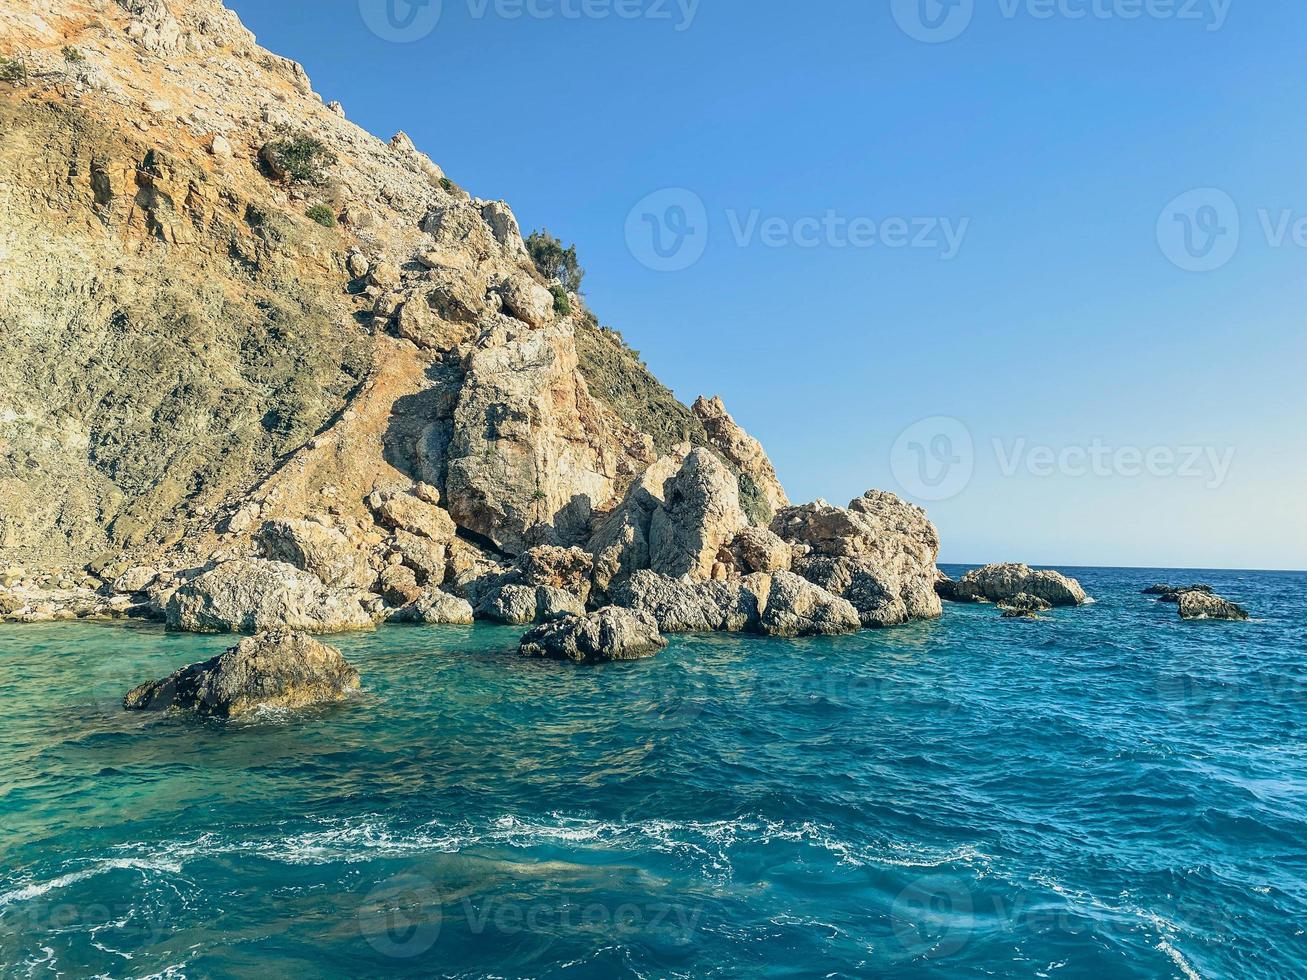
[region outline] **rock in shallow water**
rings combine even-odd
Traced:
[[[631,660],[652,657],[668,645],[660,634],[656,623],[651,616],[615,607],[605,608],[585,616],[572,616],[540,626],[524,635],[519,650],[522,656],[585,663]]]
[[[1185,620],[1213,619],[1218,620],[1247,621],[1250,617],[1247,611],[1241,607],[1216,595],[1200,591],[1185,591],[1178,596],[1179,615]]]
[[[956,601],[971,602],[983,601],[1006,602],[1023,593],[1045,600],[1053,606],[1076,606],[1089,602],[1088,597],[1078,582],[1053,570],[1035,570],[1024,564],[992,564],[969,572],[949,589]]]
[[[137,687],[124,698],[124,709],[145,711],[188,710],[205,717],[235,718],[262,708],[296,708],[341,701],[360,688],[360,676],[338,651],[294,630],[280,629],[244,639],[238,645],[210,661],[187,666],[164,679]]]

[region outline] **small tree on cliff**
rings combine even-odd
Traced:
[[[546,228],[531,234],[526,241],[528,251],[536,267],[547,279],[558,279],[569,292],[580,293],[585,271],[579,265],[575,244],[565,249],[561,242],[549,233]]]

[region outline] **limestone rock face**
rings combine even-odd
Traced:
[[[379,521],[386,527],[429,539],[438,543],[448,543],[454,538],[457,529],[450,515],[441,508],[422,500],[415,494],[391,491],[375,493],[369,501]]]
[[[318,522],[306,520],[267,521],[256,536],[265,556],[271,561],[286,563],[316,576],[329,586],[362,589],[370,588],[376,577],[366,558],[342,532]]]
[[[959,601],[978,601],[1001,602],[1010,600],[1023,593],[1045,600],[1055,607],[1082,605],[1089,600],[1078,582],[1055,571],[1047,570],[1033,570],[1027,564],[992,564],[969,572],[954,585],[953,592]]]
[[[235,632],[252,633],[285,627],[319,633],[331,633],[373,628],[374,622],[353,594],[329,588],[315,576],[284,563],[255,559],[238,559],[223,563],[177,589],[167,603],[166,619],[170,629],[209,633]]]
[[[551,292],[524,273],[518,273],[507,279],[501,287],[500,291],[506,311],[518,319],[533,327],[544,327],[553,317],[554,298]]]
[[[588,601],[591,589],[591,579],[594,561],[591,555],[577,547],[565,549],[554,546],[538,546],[527,551],[518,559],[517,566],[523,582],[528,585],[553,587],[570,593],[578,598],[582,604]]]
[[[665,483],[663,504],[652,514],[649,527],[650,570],[674,578],[686,575],[697,581],[706,581],[712,578],[719,551],[748,523],[739,503],[737,481],[727,468],[707,450],[697,448],[687,456],[679,471]]]
[[[615,607],[607,607],[588,615],[568,617],[536,628],[525,635],[519,645],[522,656],[585,663],[632,660],[652,657],[667,646],[667,641],[661,636],[653,619],[647,615]]]
[[[222,655],[206,662],[190,665],[159,681],[145,684],[126,695],[123,706],[128,710],[159,711],[171,709],[188,710],[205,717],[238,718],[262,708],[291,709],[342,701],[360,688],[360,676],[338,651],[303,634],[285,628],[248,637]]]
[[[1250,617],[1245,609],[1216,595],[1201,591],[1194,590],[1181,593],[1178,597],[1179,614],[1183,619],[1190,620],[1210,619],[1215,620],[1247,621]]]
[[[845,634],[858,631],[862,625],[861,617],[853,604],[790,572],[778,572],[771,577],[770,589],[760,624],[761,631],[771,636],[792,637]]]
[[[648,570],[642,570],[625,579],[614,589],[613,600],[616,605],[652,617],[662,632],[675,633],[740,632],[756,630],[760,621],[761,603],[754,581],[697,583],[670,578]]]
[[[727,411],[720,396],[710,399],[700,396],[691,409],[703,425],[710,443],[727,460],[738,467],[741,473],[741,483],[749,482],[765,508],[764,516],[768,521],[778,511],[791,504],[771,462],[760,443],[741,428]]]
[[[784,540],[807,551],[805,559],[795,562],[795,570],[825,589],[854,603],[865,627],[897,626],[910,620],[936,618],[943,612],[936,589],[939,537],[923,510],[887,492],[873,490],[853,501],[847,509],[835,507],[821,501],[780,511],[770,529]]]
[[[650,567],[649,531],[652,517],[665,503],[664,485],[677,473],[689,452],[662,456],[644,471],[629,489],[624,500],[600,526],[587,547],[594,558],[593,582],[600,593],[606,592],[613,583],[621,580],[633,573]]]

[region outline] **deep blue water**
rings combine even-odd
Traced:
[[[590,668],[518,660],[513,629],[397,628],[335,641],[364,674],[365,696],[340,708],[231,726],[124,714],[118,704],[127,688],[224,649],[228,639],[168,634],[151,624],[0,627],[0,961],[4,976],[525,976],[1302,977],[1307,968],[1307,574],[1073,571],[1099,602],[1036,622],[1001,621],[992,607],[948,606],[943,621],[846,638],[792,642],[745,637],[680,637],[657,660]],[[1137,592],[1154,581],[1205,580],[1255,612],[1254,623],[1190,623]]]

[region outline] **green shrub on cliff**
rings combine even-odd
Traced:
[[[549,288],[554,298],[554,308],[555,312],[558,316],[563,317],[570,315],[572,309],[570,299],[566,289],[560,285],[555,284]]]
[[[28,76],[26,65],[21,59],[0,58],[0,81],[11,83],[18,83],[26,80]]]
[[[325,180],[325,170],[337,162],[337,156],[320,140],[306,133],[298,133],[285,136],[270,142],[264,146],[261,152],[264,161],[275,176],[313,184],[322,184]]]
[[[564,248],[561,242],[544,229],[532,233],[526,240],[527,249],[538,271],[548,279],[560,281],[567,291],[580,293],[585,270],[579,266],[575,245]]]
[[[70,63],[81,63],[86,60],[85,55],[77,48],[73,46],[65,46],[61,52],[65,60]]]
[[[318,204],[309,208],[307,212],[307,217],[326,228],[336,228],[338,223],[336,216],[333,210],[327,204]]]

